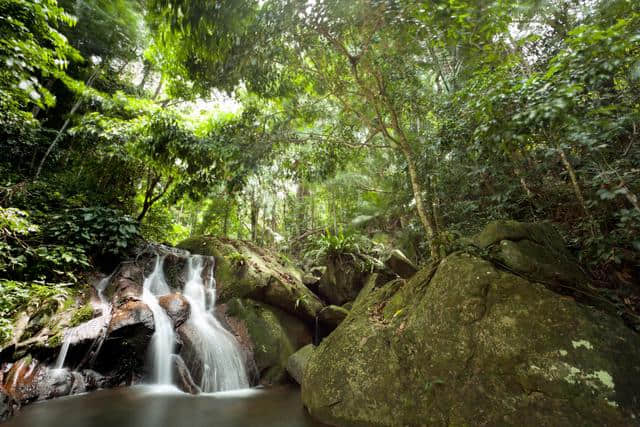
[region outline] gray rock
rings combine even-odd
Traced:
[[[304,370],[315,348],[314,344],[308,344],[300,349],[289,357],[288,362],[287,360],[286,370],[291,377],[299,384],[301,384],[303,376]]]
[[[173,365],[173,376],[179,389],[186,393],[193,394],[197,394],[201,392],[201,389],[195,384],[188,368],[185,363],[181,357],[177,355],[173,355],[172,359]]]
[[[349,314],[349,310],[345,308],[338,306],[334,305],[330,305],[323,308],[320,312],[318,316],[318,320],[323,324],[329,326],[331,330],[335,329],[347,316]]]
[[[12,415],[13,411],[13,399],[0,388],[0,423],[5,421]]]
[[[327,265],[326,270],[321,279],[319,284],[318,293],[327,301],[331,304],[340,305],[355,299],[369,274],[360,270],[351,257],[345,256],[338,257],[332,257],[327,260]]]
[[[173,293],[158,297],[158,303],[165,311],[172,321],[175,329],[177,328],[185,322],[189,318],[190,312],[190,304],[182,294]]]
[[[455,253],[443,260],[436,269],[424,268],[408,281],[393,281],[381,286],[368,285],[355,302],[348,321],[343,322],[314,351],[304,372],[302,383],[302,399],[312,416],[331,425],[478,425],[561,426],[636,425],[640,411],[640,336],[625,326],[621,319],[557,294],[544,286],[507,272],[472,254]]]
[[[385,261],[384,265],[396,274],[401,277],[407,279],[411,278],[418,270],[417,266],[410,260],[400,251],[400,250],[396,249],[391,252],[389,256]]]

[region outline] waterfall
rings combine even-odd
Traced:
[[[193,255],[189,257],[187,265],[187,281],[184,287],[184,295],[191,307],[191,312],[188,322],[197,332],[198,338],[196,345],[204,366],[202,378],[194,378],[203,392],[207,392],[231,390],[250,387],[242,356],[234,336],[227,331],[216,318],[214,313],[215,301],[215,284],[213,259],[206,282],[203,280],[204,260],[202,256]]]
[[[235,337],[225,329],[215,316],[216,286],[214,275],[215,258],[186,254],[185,277],[186,281],[182,293],[190,307],[190,314],[185,326],[194,333],[190,343],[202,364],[202,370],[198,372],[199,378],[192,378],[204,393],[249,388],[248,377],[241,352]],[[156,255],[153,270],[144,280],[141,299],[149,308],[153,315],[155,327],[148,352],[148,359],[150,366],[150,380],[153,384],[164,385],[173,385],[174,359],[179,356],[175,355],[176,337],[172,320],[159,303],[159,297],[174,292],[169,286],[164,275],[164,267],[165,255]],[[66,331],[61,349],[55,364],[54,369],[63,368],[69,347],[81,340],[94,339],[94,343],[81,365],[86,362],[92,363],[100,349],[105,338],[112,313],[111,305],[104,295],[104,291],[111,281],[112,275],[103,279],[95,285],[101,310],[101,315]],[[180,257],[185,255],[182,251]]]
[[[143,286],[142,301],[152,310],[155,326],[155,330],[151,340],[150,357],[152,368],[152,381],[157,384],[166,385],[172,384],[172,356],[175,344],[175,335],[172,323],[170,319],[166,313],[158,303],[158,297],[170,293],[170,289],[165,279],[163,269],[164,257],[158,256],[156,258],[154,269],[150,275],[145,278]]]

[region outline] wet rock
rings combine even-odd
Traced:
[[[410,260],[400,251],[400,250],[396,249],[391,252],[389,256],[384,263],[386,267],[402,278],[408,279],[412,277],[418,270],[417,266]]]
[[[189,370],[185,363],[181,357],[177,355],[173,355],[172,359],[173,365],[173,377],[175,380],[178,388],[186,393],[193,394],[197,394],[201,392],[200,388],[194,383],[193,379]]]
[[[302,379],[302,399],[312,416],[332,425],[558,425],[635,425],[640,414],[640,337],[625,326],[620,319],[560,295],[541,285],[495,267],[492,263],[471,254],[458,252],[449,256],[435,268],[424,268],[408,281],[396,280],[381,286],[369,282],[355,302],[348,319],[321,343],[311,355]]]
[[[260,248],[250,242],[207,236],[190,238],[179,244],[180,247],[196,254],[214,256],[216,261],[215,277],[217,282],[218,300],[223,303],[235,298],[250,298],[279,308],[293,315],[312,322],[323,304],[315,294],[305,286],[302,280],[302,272],[281,256],[268,250]]]
[[[253,353],[261,384],[274,384],[286,382],[287,378],[285,369],[289,356],[305,345],[311,343],[312,339],[311,332],[304,322],[277,308],[248,299],[233,299],[227,303],[226,321],[231,327],[236,336],[246,333],[248,341],[239,340],[242,346],[249,346],[248,351]]]
[[[201,356],[198,351],[200,339],[198,332],[191,323],[183,323],[176,331],[180,347],[178,354],[190,373],[192,380],[194,379],[199,382],[202,379],[204,371],[204,366]]]
[[[318,288],[320,280],[320,278],[315,276],[310,273],[308,273],[303,275],[302,280],[305,286],[307,286],[311,291],[315,293],[318,292]]]
[[[0,388],[0,423],[5,421],[12,415],[13,411],[13,399]]]
[[[137,299],[141,296],[144,279],[144,271],[138,264],[131,262],[127,262],[121,264],[112,279],[106,291],[107,296],[111,298],[116,305],[121,304],[130,299]]]
[[[183,295],[175,293],[164,295],[158,298],[158,303],[165,311],[174,324],[174,328],[177,328],[185,322],[189,318],[190,312],[190,307],[189,303]]]
[[[300,349],[288,358],[286,369],[289,375],[299,384],[301,384],[303,376],[304,370],[315,348],[312,344],[308,344]]]
[[[117,371],[119,375],[131,376],[133,372],[141,373],[145,364],[147,349],[155,328],[153,314],[149,307],[141,301],[135,300],[130,300],[119,306],[115,307],[107,331],[107,335],[93,367],[100,372],[108,372]]]
[[[325,325],[329,326],[333,330],[346,318],[349,313],[347,309],[342,307],[333,305],[330,305],[323,308],[320,312],[318,316],[318,320]]]
[[[368,274],[368,273],[361,270],[359,266],[355,264],[352,258],[347,256],[337,256],[328,258],[326,270],[319,283],[318,292],[323,298],[331,304],[340,305],[353,300],[363,286]]]
[[[87,369],[82,371],[82,376],[84,380],[85,387],[87,391],[106,388],[112,387],[116,385],[115,381],[114,383],[115,378],[103,375],[93,370]]]
[[[153,314],[150,308],[141,301],[131,300],[117,307],[114,311],[109,324],[108,333],[110,337],[118,335],[137,335],[128,333],[127,332],[128,329],[142,329],[148,333],[152,333],[154,329],[154,323]]]
[[[59,370],[51,369],[37,360],[27,356],[13,364],[4,381],[3,388],[10,397],[21,404],[25,404],[33,401],[49,399],[68,395],[74,392],[83,392],[84,388],[82,382],[77,378],[79,377],[64,369]]]

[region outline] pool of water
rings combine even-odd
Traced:
[[[150,427],[176,426],[193,427],[259,426],[302,427],[323,425],[311,419],[302,405],[299,386],[284,386],[269,388],[258,388],[198,395],[185,394],[170,386],[136,386],[109,390],[103,390],[81,395],[35,403],[24,408],[2,426],[11,427]]]

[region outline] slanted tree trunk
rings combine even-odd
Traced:
[[[155,101],[158,97],[160,93],[163,86],[163,81],[164,79],[162,75],[161,75],[160,79],[156,88],[153,97],[151,98]]]
[[[164,187],[162,187],[158,193],[154,194],[156,189],[160,183],[161,177],[158,175],[156,175],[150,170],[147,182],[147,188],[145,192],[145,197],[143,202],[143,206],[137,218],[138,223],[142,221],[154,203],[155,203],[165,195],[172,183],[174,179],[173,177],[169,177]]]
[[[422,196],[422,190],[417,173],[414,159],[409,147],[401,147],[408,166],[408,170],[415,202],[417,212],[422,225],[426,232],[429,243],[431,257],[435,259],[439,258],[439,252],[437,243],[435,241],[435,235],[434,226],[432,221],[427,214]]]
[[[584,212],[588,216],[590,216],[590,213],[588,209],[576,174],[575,170],[570,162],[567,157],[566,154],[562,148],[558,148],[558,152],[562,162],[568,174],[569,174],[573,189],[577,199],[579,202]]]
[[[61,138],[70,123],[71,118],[75,113],[82,103],[82,99],[78,99],[74,104],[70,112],[68,117],[65,121],[52,142],[45,153],[40,162],[33,180],[35,181],[38,179],[41,173],[44,164],[46,160],[53,150],[55,146]],[[101,68],[100,67],[96,67],[91,76],[90,76],[85,84],[87,87],[91,87]]]

